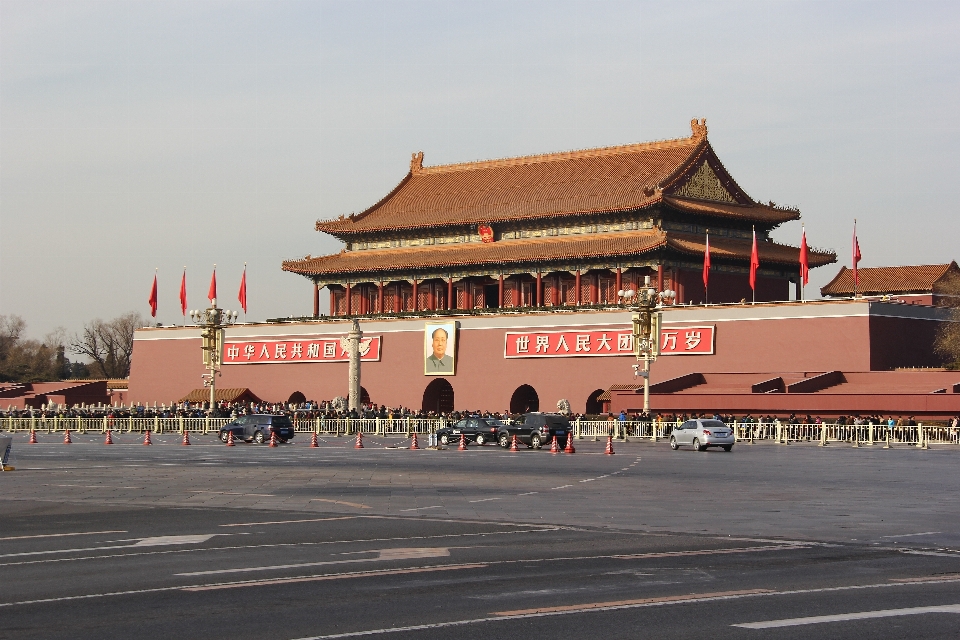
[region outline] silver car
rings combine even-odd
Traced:
[[[670,446],[674,451],[682,445],[691,445],[696,451],[703,451],[710,447],[721,447],[726,451],[731,451],[735,443],[735,438],[731,429],[720,420],[710,419],[695,419],[689,420],[674,428],[670,440]]]

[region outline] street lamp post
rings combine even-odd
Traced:
[[[219,309],[215,297],[211,302],[210,307],[204,310],[191,310],[189,314],[194,323],[202,328],[201,336],[202,340],[203,363],[209,372],[202,375],[204,387],[210,387],[210,402],[208,414],[213,417],[215,402],[216,375],[220,375],[220,366],[222,361],[225,327],[235,323],[239,312]]]
[[[658,310],[664,302],[674,298],[675,294],[672,290],[657,291],[651,287],[650,276],[645,276],[643,287],[636,291],[630,290],[617,292],[619,297],[629,308],[633,302],[636,306],[636,312],[633,316],[633,336],[634,352],[638,360],[643,362],[642,371],[639,364],[633,364],[634,375],[642,377],[644,382],[644,392],[643,413],[649,416],[650,408],[649,397],[650,393],[649,376],[651,362],[656,360],[659,353],[659,343],[661,314]]]

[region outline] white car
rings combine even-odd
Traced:
[[[732,429],[719,420],[711,419],[695,419],[689,420],[674,428],[670,438],[670,445],[673,450],[677,450],[681,445],[691,445],[696,451],[703,451],[710,447],[721,447],[727,452],[731,451],[735,443],[735,439]]]

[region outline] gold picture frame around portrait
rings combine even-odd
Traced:
[[[450,376],[455,375],[456,367],[456,346],[457,334],[455,321],[431,321],[424,324],[424,375],[431,376]]]

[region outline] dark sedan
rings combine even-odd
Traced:
[[[271,433],[275,433],[279,442],[286,442],[294,437],[294,426],[288,417],[283,415],[256,414],[241,416],[220,428],[219,438],[224,442],[228,441],[230,432],[232,432],[235,440],[252,441],[259,444],[270,439]]]
[[[438,442],[443,445],[458,444],[462,433],[467,443],[474,442],[479,445],[496,441],[497,430],[507,425],[498,420],[490,418],[467,418],[447,427],[437,430]]]

